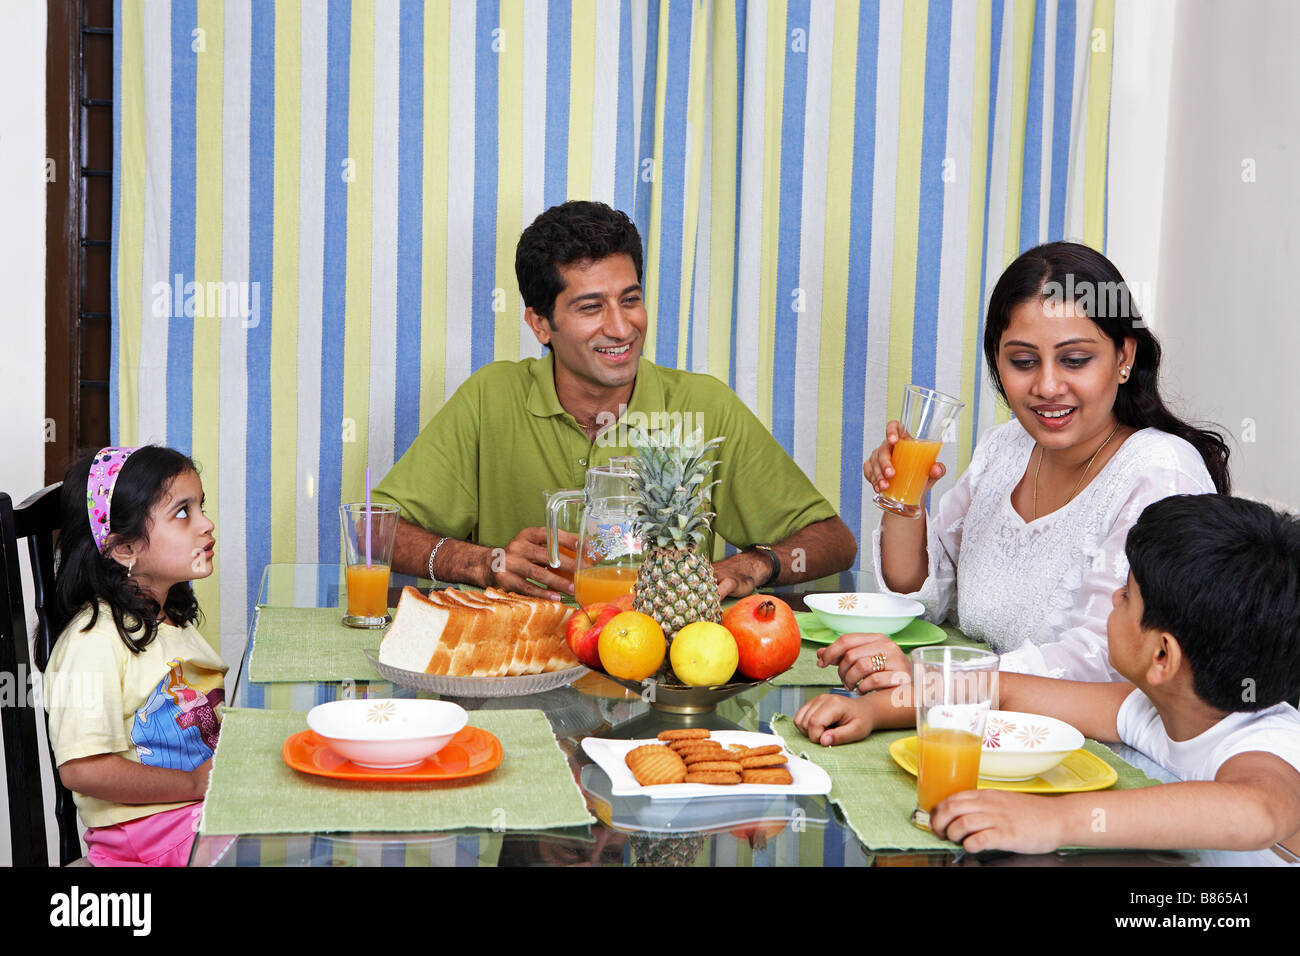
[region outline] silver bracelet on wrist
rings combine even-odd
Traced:
[[[432,583],[431,590],[437,588],[439,584],[434,572],[434,561],[439,549],[449,539],[443,535],[432,549],[429,555],[427,567],[428,572],[428,576]]]

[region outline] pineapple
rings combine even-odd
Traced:
[[[657,431],[649,435],[634,430],[632,440],[640,458],[633,464],[632,492],[639,500],[634,509],[643,543],[643,559],[634,588],[634,609],[650,616],[662,627],[669,646],[680,628],[697,621],[720,622],[721,611],[716,580],[709,557],[698,549],[707,541],[713,513],[706,510],[709,493],[716,482],[705,484],[717,461],[704,459],[707,452],[724,440],[721,436],[703,444],[700,431],[683,438],[680,425],[671,432]]]

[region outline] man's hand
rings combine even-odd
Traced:
[[[764,582],[771,572],[771,567],[767,559],[750,552],[739,552],[712,565],[718,585],[719,600],[727,597],[738,598],[751,594]]]
[[[573,558],[561,554],[560,569],[550,568],[547,547],[547,529],[540,527],[522,529],[504,549],[504,554],[495,550],[491,552],[488,578],[491,586],[510,591],[544,599],[558,601],[564,595],[573,595],[574,584],[557,572],[562,569],[571,575],[575,569]],[[576,534],[560,531],[559,543],[572,551],[577,551],[578,541]],[[533,581],[553,590],[546,590],[536,585]]]
[[[817,655],[818,667],[837,666],[842,683],[846,689],[864,694],[873,691],[900,685],[911,681],[911,668],[905,652],[887,636],[875,633],[854,633],[843,635],[831,644],[819,649]],[[883,667],[877,665],[883,660]]]
[[[817,697],[800,708],[794,718],[795,726],[807,736],[809,740],[827,747],[864,738],[873,731],[873,720],[865,700],[852,698],[836,694],[825,694]]]
[[[1055,803],[1055,798],[995,790],[970,790],[954,794],[940,803],[930,815],[930,827],[937,835],[959,844],[969,853],[995,849],[1023,853],[1048,853],[1064,844],[1064,804]]]
[[[772,587],[792,584],[833,574],[850,567],[857,553],[857,542],[838,515],[811,523],[778,543],[770,545],[780,560],[781,570],[777,580],[767,582],[773,568],[768,558],[752,551],[741,551],[713,565],[718,582],[720,597],[740,598],[765,585]]]

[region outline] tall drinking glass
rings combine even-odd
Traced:
[[[399,513],[398,506],[372,504],[368,506],[363,502],[340,505],[341,533],[346,571],[347,612],[341,619],[346,626],[361,628],[379,628],[391,623],[387,602],[391,562]]]
[[[919,827],[929,830],[929,817],[935,806],[954,793],[977,788],[985,722],[997,699],[998,655],[979,648],[932,646],[911,651],[918,743],[917,806],[911,819]]]
[[[956,422],[964,403],[955,398],[922,386],[908,385],[904,390],[902,409],[899,420],[903,433],[891,451],[891,461],[895,474],[889,481],[888,489],[875,495],[875,502],[882,510],[917,519],[923,512],[921,503],[931,468],[937,459],[944,442],[952,440]]]

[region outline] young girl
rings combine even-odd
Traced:
[[[59,571],[50,625],[59,635],[46,670],[50,735],[61,780],[72,791],[86,830],[89,861],[95,865],[186,865],[195,834],[217,738],[225,665],[194,626],[200,612],[189,581],[212,574],[214,550],[213,523],[203,512],[203,489],[193,461],[169,447],[146,446],[138,448],[106,448],[70,469],[63,484]]]

